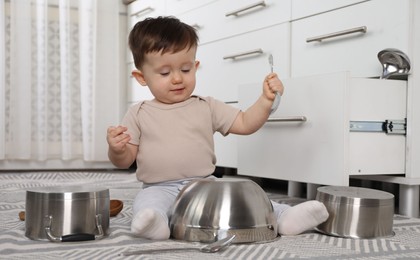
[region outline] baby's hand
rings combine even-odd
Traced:
[[[107,129],[107,140],[110,149],[117,153],[123,152],[126,148],[127,143],[129,142],[131,138],[130,135],[126,134],[125,131],[127,131],[127,127],[121,126],[112,126]]]
[[[267,75],[264,81],[263,86],[263,93],[266,98],[272,101],[274,101],[276,93],[277,92],[279,92],[281,96],[282,95],[284,91],[284,87],[282,83],[278,77],[276,73],[269,73],[271,74]]]

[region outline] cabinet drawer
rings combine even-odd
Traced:
[[[199,0],[201,1],[193,0],[169,0],[171,1],[166,1],[166,14],[168,15],[172,15],[176,16],[186,12],[200,7],[212,2],[213,2],[218,0]]]
[[[325,12],[344,7],[358,3],[366,1],[367,0],[339,0],[341,1],[333,0],[292,0],[292,20],[299,19],[304,17],[313,15]]]
[[[350,71],[355,77],[377,77],[381,75],[382,69],[377,57],[378,52],[386,48],[396,48],[408,53],[409,25],[409,1],[399,1],[387,0],[377,1],[373,0],[334,11],[292,22],[292,77],[296,77],[341,71]],[[356,29],[362,27],[366,27],[366,33],[358,32],[352,33],[319,41],[306,42],[311,38],[320,37],[348,30]]]
[[[290,26],[286,23],[265,29],[208,44],[199,46],[197,55],[197,59],[201,62],[197,74],[197,85],[195,93],[199,95],[208,96],[212,96],[218,99],[226,102],[237,101],[237,87],[242,84],[249,82],[263,82],[264,78],[270,71],[268,60],[268,54],[272,53],[274,57],[274,69],[282,79],[289,77],[289,43],[288,39]],[[254,51],[259,51],[252,54],[228,58],[226,57]]]
[[[200,43],[206,43],[212,41],[237,35],[259,29],[269,26],[290,21],[291,11],[291,0],[245,0],[239,1],[219,0],[197,9],[178,16],[179,19],[197,28],[200,38]]]
[[[350,132],[350,121],[357,120],[371,120],[402,119],[406,118],[406,81],[398,81],[350,78],[349,73],[335,73],[331,74],[283,80],[285,91],[277,112],[272,115],[270,120],[281,118],[295,121],[279,122],[268,121],[256,134],[238,137],[238,174],[329,185],[348,185],[349,176],[355,174],[405,174],[405,135],[389,135],[382,132]],[[254,102],[259,86],[255,85],[241,86],[239,93],[239,107],[244,109]],[[382,100],[389,100],[388,104]],[[305,117],[306,121],[301,120]]]
[[[148,17],[154,17],[165,14],[165,1],[142,0],[138,0],[128,5],[129,22],[128,23],[129,30],[139,21],[143,20]]]

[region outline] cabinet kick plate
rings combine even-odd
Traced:
[[[384,132],[387,134],[392,134],[405,135],[406,133],[406,119],[402,120],[396,120],[374,121],[350,121],[350,132]]]

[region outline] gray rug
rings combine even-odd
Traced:
[[[134,175],[126,172],[111,171],[95,172],[28,172],[0,173],[0,259],[124,259],[128,258],[117,256],[121,252],[129,250],[176,247],[204,246],[199,243],[189,243],[170,239],[165,241],[151,241],[133,236],[130,232],[130,228],[132,200],[141,187]],[[254,244],[234,244],[222,252],[209,254],[192,251],[136,256],[131,256],[127,259],[295,259],[302,258],[323,259],[420,259],[420,219],[409,218],[395,215],[394,220],[394,228],[395,236],[387,238],[375,239],[347,239],[328,236],[312,231],[296,236],[283,236],[270,243]],[[25,197],[27,188],[32,187],[59,185],[83,185],[97,185],[110,189],[111,199],[119,199],[124,201],[124,209],[115,217],[111,218],[110,225],[110,235],[104,239],[89,242],[57,243],[31,240],[24,236],[25,222],[18,219],[18,213],[25,210]],[[302,201],[302,199],[292,198],[283,195],[268,193],[269,197],[277,201],[293,205]]]

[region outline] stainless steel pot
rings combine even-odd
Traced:
[[[378,190],[355,187],[328,186],[318,188],[316,199],[324,203],[329,213],[329,217],[326,222],[319,225],[316,229],[321,232],[331,235],[342,237],[357,238],[368,238],[387,237],[393,235],[394,194]]]
[[[60,187],[44,187],[27,190],[26,196],[25,234],[29,239],[40,240],[47,240],[55,242],[81,241],[98,239],[108,235],[110,210],[110,203],[109,190],[96,187],[78,187],[74,186]]]
[[[224,179],[205,179],[193,182],[187,185],[179,194],[174,205],[173,212],[170,221],[171,234],[174,238],[187,241],[210,242],[222,239],[230,235],[235,235],[234,243],[257,242],[271,241],[277,237],[277,226],[272,205],[263,189],[254,182],[246,179],[222,178]]]

